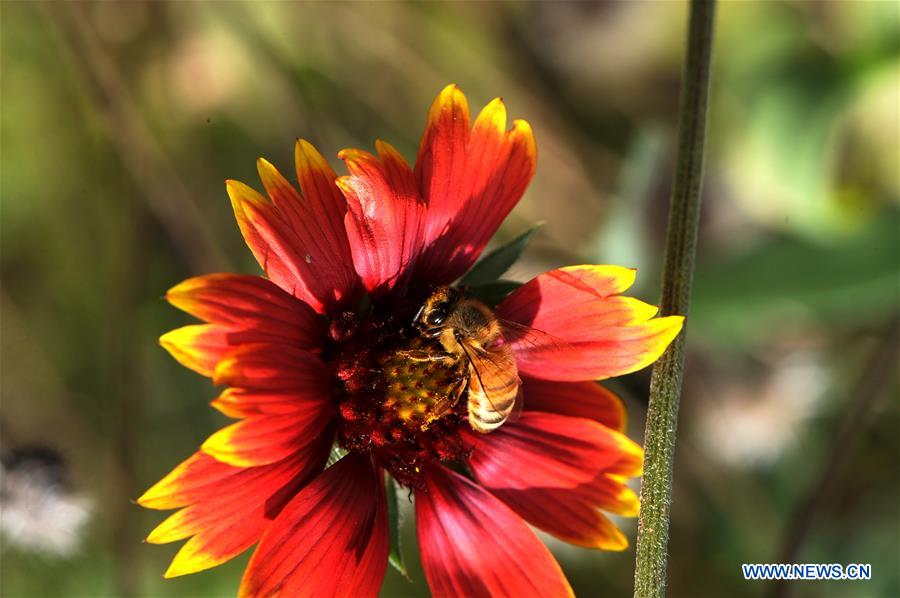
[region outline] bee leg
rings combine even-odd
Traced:
[[[447,413],[451,411],[452,405],[448,404],[443,407],[439,412],[429,415],[426,421],[421,424],[420,429],[423,433],[431,427],[434,422],[439,420]]]
[[[428,362],[451,363],[455,362],[454,357],[447,355],[438,355],[422,350],[398,350],[394,355],[408,359],[415,362]]]
[[[431,415],[420,426],[420,430],[425,433],[438,418],[439,420],[439,415]]]

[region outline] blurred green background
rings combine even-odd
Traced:
[[[206,404],[215,394],[208,382],[174,363],[155,342],[160,334],[189,320],[159,299],[168,287],[191,275],[217,271],[258,272],[234,222],[222,181],[232,177],[257,186],[255,159],[261,155],[291,173],[294,138],[307,137],[331,158],[343,147],[371,148],[376,137],[391,141],[412,161],[430,101],[449,81],[461,85],[474,109],[502,94],[512,116],[530,120],[538,137],[539,173],[497,238],[510,238],[538,219],[548,221],[513,273],[520,279],[562,264],[597,262],[639,267],[637,297],[657,300],[687,5],[676,1],[568,3],[3,2],[0,6],[0,126],[2,447],[6,455],[27,444],[58,450],[69,465],[73,497],[91,519],[65,555],[27,549],[6,534],[0,554],[0,595],[13,596],[233,596],[247,555],[209,572],[167,581],[160,577],[177,548],[140,543],[161,516],[131,502],[226,421]],[[900,199],[900,4],[888,1],[725,2],[719,5],[704,208],[677,453],[670,551],[670,596],[899,596],[900,517],[897,347]],[[603,554],[550,542],[579,596],[623,596],[631,594],[633,551]],[[872,563],[870,582],[806,582],[784,587],[741,579],[741,562]],[[611,383],[629,404],[631,437],[642,438],[648,375],[642,372]],[[423,574],[415,563],[410,584],[389,570],[383,596],[426,596]],[[408,560],[416,561],[413,528],[406,525]],[[635,521],[621,523],[633,540]]]

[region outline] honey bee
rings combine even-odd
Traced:
[[[467,376],[447,398],[450,409],[468,389],[467,409],[470,425],[477,432],[486,433],[498,428],[516,411],[521,408],[520,391],[521,385],[513,353],[507,344],[503,342],[503,331],[501,323],[489,307],[477,299],[465,296],[456,288],[442,285],[427,298],[414,319],[414,326],[423,337],[436,340],[446,353],[442,356],[423,354],[420,358],[431,360],[441,359],[454,363],[468,363]]]

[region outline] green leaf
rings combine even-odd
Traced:
[[[335,442],[332,447],[328,458],[326,462],[326,468],[330,467],[336,463],[349,452],[341,447]]]
[[[389,563],[404,577],[411,582],[404,559],[402,551],[400,535],[400,524],[398,498],[396,485],[393,479],[390,475],[386,475],[386,483],[385,487],[386,493],[388,519],[390,539]]]
[[[543,224],[543,222],[539,222],[523,233],[485,256],[462,278],[461,284],[473,286],[487,284],[498,280],[518,259],[532,237]]]
[[[467,294],[482,301],[490,307],[494,307],[497,305],[511,293],[522,285],[523,283],[505,280],[497,280],[489,283],[468,287],[466,287]]]
[[[799,319],[814,321],[835,331],[855,326],[869,326],[886,318],[896,311],[896,291],[900,268],[896,257],[897,233],[900,228],[900,210],[885,209],[852,236],[831,238],[827,244],[794,237],[769,238],[736,254],[709,259],[697,271],[690,314],[691,326],[711,338],[723,348],[736,349],[757,346],[772,330]]]

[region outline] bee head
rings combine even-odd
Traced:
[[[458,301],[461,293],[453,287],[443,286],[434,291],[425,301],[414,319],[415,326],[423,333],[430,336],[439,334]]]

